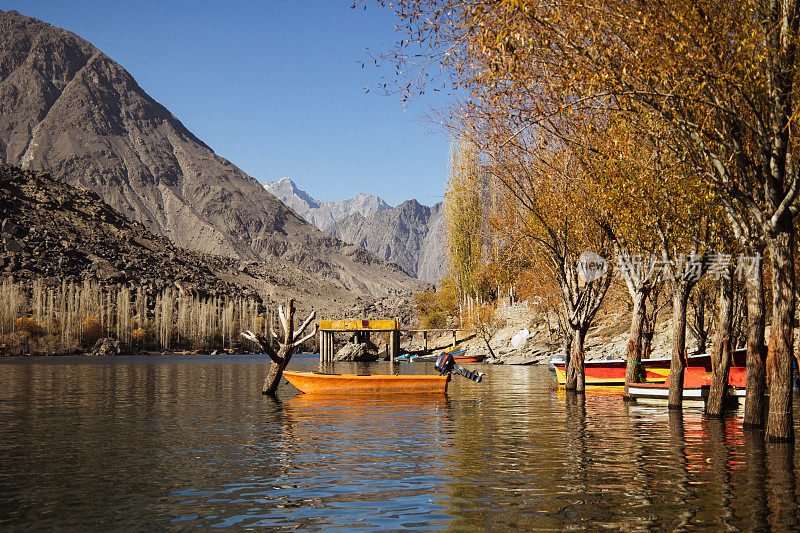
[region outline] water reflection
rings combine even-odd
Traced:
[[[795,448],[794,444],[780,443],[766,443],[766,458],[768,479],[766,489],[768,512],[767,523],[773,530],[797,530],[798,524],[798,503],[796,485],[795,464],[794,460]]]
[[[576,395],[554,390],[546,368],[481,366],[487,377],[482,384],[454,379],[447,396],[321,397],[299,394],[286,384],[275,399],[259,394],[267,361],[246,357],[63,359],[1,360],[0,370],[0,525],[4,528],[133,528],[184,529],[195,526],[266,527],[273,529],[569,529],[673,530],[693,527],[711,529],[798,529],[796,445],[765,444],[763,432],[742,429],[740,412],[723,419],[707,420],[700,410],[677,411],[624,403],[619,395],[606,389]],[[383,362],[368,365],[338,363],[327,371],[431,373],[432,364],[393,365]],[[298,360],[291,364],[297,370],[319,370],[316,359]]]

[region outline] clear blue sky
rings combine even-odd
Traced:
[[[372,3],[365,9],[351,9],[349,0],[294,1],[140,2],[101,0],[8,0],[0,2],[1,10],[14,10],[69,30],[85,38],[129,71],[144,90],[165,106],[213,150],[262,182],[289,176],[301,187],[319,200],[342,200],[361,192],[379,195],[393,205],[414,197],[427,206],[441,200],[447,175],[448,145],[444,131],[423,119],[431,107],[445,106],[448,98],[438,93],[421,97],[404,106],[399,97],[364,91],[377,87],[382,72],[369,64],[369,51],[386,51],[395,39],[393,15]]]

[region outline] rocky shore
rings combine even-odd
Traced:
[[[563,359],[563,346],[561,338],[555,329],[552,317],[548,320],[546,315],[535,311],[523,303],[512,306],[502,306],[497,309],[496,318],[499,325],[491,336],[489,344],[496,357],[491,357],[483,339],[466,332],[459,332],[457,339],[458,348],[467,350],[464,355],[486,355],[484,362],[489,364],[530,365],[549,364],[552,358]],[[589,332],[585,346],[586,360],[616,359],[625,357],[628,339],[626,315],[616,316],[603,316]],[[667,357],[670,352],[670,331],[669,308],[661,314],[664,318],[657,323],[651,347],[651,357]],[[452,350],[453,339],[451,334],[444,334],[434,338],[428,337],[428,347],[434,354]],[[408,352],[419,352],[425,346],[420,332],[404,343],[401,348]],[[687,348],[692,353],[697,347],[691,336],[687,341]]]

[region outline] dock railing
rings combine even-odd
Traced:
[[[369,340],[371,332],[389,332],[388,353],[389,359],[392,363],[399,354],[400,344],[400,333],[423,333],[424,351],[428,351],[428,333],[452,333],[452,346],[457,346],[457,332],[467,332],[471,330],[445,328],[429,329],[405,329],[401,330],[397,319],[344,319],[340,320],[319,320],[319,339],[320,363],[332,363],[335,355],[335,333],[351,333],[360,341]]]

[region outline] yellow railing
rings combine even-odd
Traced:
[[[397,330],[399,325],[397,319],[367,320],[346,319],[342,320],[320,320],[319,326],[319,330],[332,331],[387,330]]]

